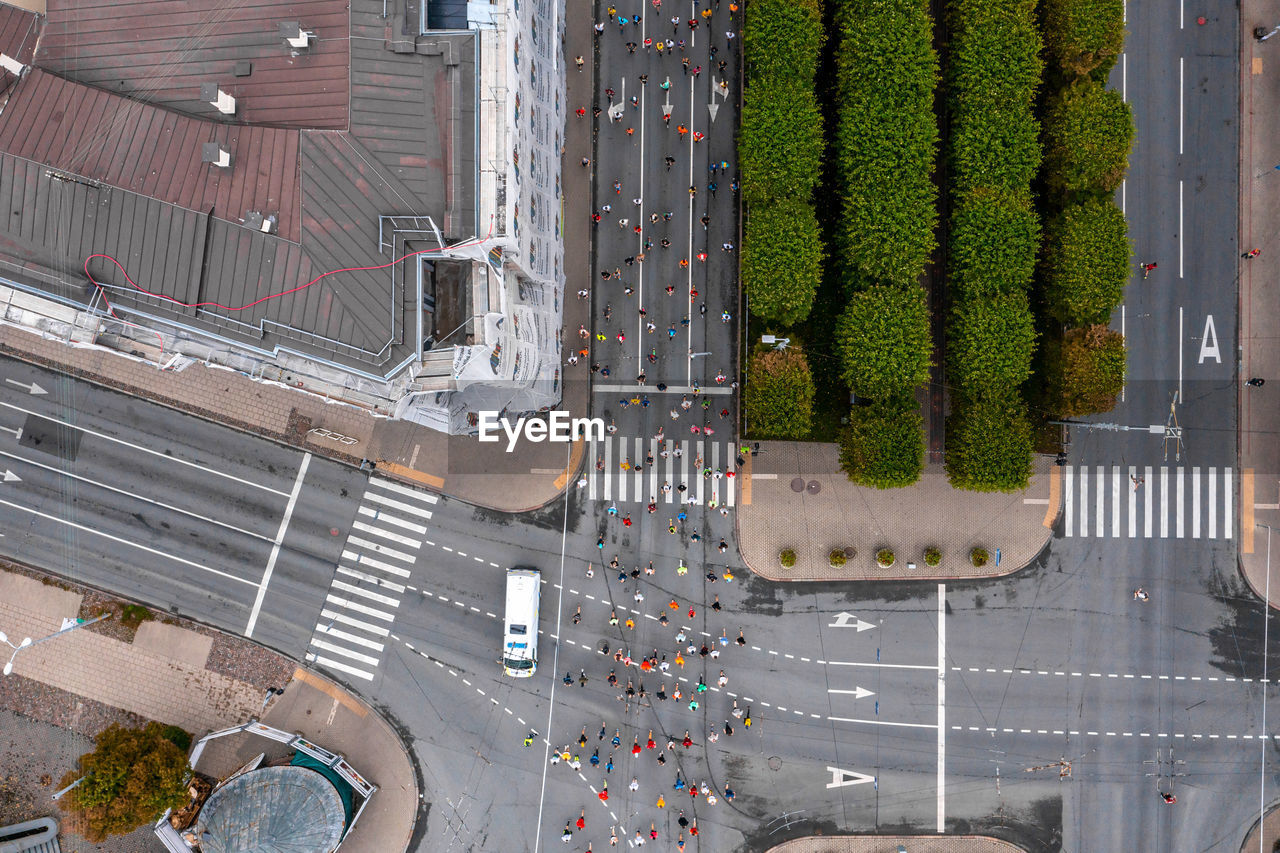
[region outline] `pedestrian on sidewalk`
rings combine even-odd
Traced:
[[[1256,257],[1260,254],[1261,250],[1259,248],[1255,248],[1241,255],[1241,257],[1245,259],[1251,259]]]
[[[1253,377],[1246,381],[1245,385],[1252,387],[1262,387],[1265,383],[1265,379],[1258,377]]]
[[[575,63],[579,72],[583,71],[585,61],[583,56],[579,55],[580,56],[575,57]]]

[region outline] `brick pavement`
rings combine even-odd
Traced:
[[[910,853],[1022,853],[1023,849],[1010,843],[983,836],[812,836],[785,842],[770,849],[769,853],[897,853],[900,844]]]
[[[1280,533],[1280,444],[1275,439],[1274,426],[1280,419],[1280,333],[1276,333],[1280,314],[1280,243],[1276,226],[1280,219],[1280,199],[1275,190],[1280,175],[1275,168],[1280,162],[1280,139],[1274,132],[1271,118],[1280,107],[1280,61],[1280,37],[1261,44],[1252,37],[1253,26],[1264,25],[1269,30],[1274,24],[1274,6],[1261,0],[1243,0],[1240,9],[1242,119],[1240,133],[1240,251],[1261,248],[1260,257],[1240,261],[1239,294],[1240,354],[1238,444],[1240,473],[1238,503],[1240,515],[1239,564],[1245,579],[1261,598],[1270,589],[1272,606],[1280,606],[1280,537],[1268,537],[1269,527]],[[1246,387],[1244,380],[1257,376],[1267,381],[1263,387]],[[1276,539],[1277,559],[1269,559],[1269,539]]]
[[[261,709],[262,691],[248,683],[206,670],[189,659],[191,648],[208,647],[205,637],[174,626],[163,626],[163,631],[154,631],[182,644],[185,660],[157,651],[140,627],[144,643],[129,643],[86,630],[76,630],[48,642],[23,649],[14,659],[15,674],[157,721],[180,726],[195,737],[246,721]],[[21,575],[0,571],[0,624],[15,644],[27,636],[39,639],[60,630],[62,617],[76,617],[81,596]],[[194,639],[185,643],[183,635],[193,635]]]
[[[1058,513],[1059,469],[1049,460],[1037,457],[1031,482],[1025,492],[1014,494],[982,494],[951,489],[941,465],[927,465],[920,482],[910,488],[883,490],[854,486],[840,470],[836,445],[761,441],[761,452],[750,460],[738,515],[740,547],[745,562],[757,573],[775,580],[865,580],[988,577],[1013,573],[1033,560],[1049,540]],[[853,547],[857,553],[841,568],[831,568],[827,558],[832,549]],[[884,546],[893,550],[898,560],[891,569],[878,569],[873,555]],[[982,569],[973,568],[967,556],[974,546],[987,548],[992,560]],[[944,553],[941,565],[933,570],[923,563],[924,548],[937,547]],[[790,547],[798,553],[795,567],[787,571],[778,564],[779,550]],[[798,494],[791,486],[798,477],[806,488]],[[815,494],[809,490],[811,482],[821,487]],[[996,550],[1000,550],[1000,566],[995,566]]]

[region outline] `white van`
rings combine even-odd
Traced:
[[[510,569],[507,573],[505,627],[504,632],[503,659],[504,673],[514,677],[531,677],[536,669],[537,660],[538,626],[540,591],[540,572],[530,569]]]

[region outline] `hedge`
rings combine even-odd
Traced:
[[[984,117],[994,109],[1017,108],[1031,110],[1043,71],[1043,63],[1040,58],[1041,39],[1036,20],[1036,0],[955,0],[949,5],[951,30],[949,72],[950,104],[953,116],[960,121],[968,120],[970,111]]]
[[[747,75],[750,82],[788,78],[812,83],[825,37],[822,25],[822,11],[818,0],[752,0],[743,27],[743,55],[747,62]]]
[[[841,225],[836,239],[853,275],[878,283],[915,284],[936,246],[937,194],[932,178],[939,136],[933,105],[939,63],[931,43],[933,26],[922,0],[849,0],[837,15],[842,37],[837,56],[838,129],[835,135],[835,151],[843,203]]]
[[[1031,472],[1032,436],[1025,403],[1018,392],[1005,395],[986,395],[973,399],[953,400],[952,413],[947,422],[945,466],[951,483],[954,487],[968,490],[1014,492],[1026,488]]]
[[[957,301],[952,310],[948,356],[951,383],[963,389],[982,389],[983,393],[1009,395],[1029,378],[1036,336],[1033,319],[1025,292],[1016,291],[985,298],[976,298]]]
[[[1119,92],[1105,89],[1101,83],[1087,78],[1068,87],[1049,100],[1044,121],[1045,159],[1045,179],[1050,188],[1063,193],[1094,192],[1108,193],[1118,186],[1126,173],[1134,132],[1131,110]]]
[[[982,119],[974,118],[953,124],[950,162],[953,172],[953,191],[957,194],[969,192],[977,188],[1001,188],[1015,192],[1023,191],[1035,176],[1042,162],[1040,126],[1031,113],[1021,107],[996,108]]]
[[[1040,223],[1029,191],[1017,192],[987,187],[982,187],[960,195],[952,209],[949,250],[951,284],[956,298],[978,298],[1028,289],[1033,278],[1040,239]]]
[[[867,406],[852,406],[849,426],[841,431],[839,438],[840,465],[853,483],[882,489],[910,486],[918,480],[923,468],[925,447],[922,429],[923,425],[919,406],[911,396],[902,396],[888,401]]]
[[[1043,4],[1045,54],[1052,58],[1059,69],[1068,77],[1092,75],[1097,79],[1104,78],[1122,51],[1125,36],[1123,0],[1046,0]]]
[[[741,280],[749,299],[750,310],[755,316],[787,326],[795,325],[808,317],[822,273],[823,246],[813,205],[796,198],[779,198],[753,204],[745,221],[741,258]]]
[[[750,358],[743,401],[747,428],[751,436],[757,438],[800,440],[807,437],[811,427],[815,389],[810,369],[804,354],[796,350],[780,351],[771,350],[757,353]]]
[[[1061,323],[1074,326],[1108,322],[1112,312],[1122,299],[1124,287],[1129,276],[1131,252],[1124,215],[1110,199],[1094,199],[1067,208],[1047,224],[1044,252],[1044,293],[1047,312]]]
[[[1126,348],[1124,338],[1120,333],[1099,324],[1067,331],[1061,339],[1050,343],[1046,348],[1046,389],[1047,403],[1055,413],[1062,417],[1078,417],[1111,411],[1124,384],[1126,367]]]
[[[807,200],[819,176],[823,147],[822,118],[812,86],[800,80],[772,80],[766,85],[754,83],[743,105],[738,149],[742,175],[742,188],[749,203],[776,198],[798,198]]]
[[[856,395],[880,401],[910,393],[912,389],[928,381],[931,356],[929,317],[922,290],[914,285],[904,288],[881,284],[853,295],[846,310],[837,323],[835,342],[841,361],[843,378]]]

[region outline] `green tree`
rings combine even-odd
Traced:
[[[1036,335],[1026,293],[1016,291],[985,298],[962,299],[954,304],[949,333],[948,357],[951,367],[951,381],[962,389],[981,389],[983,393],[1007,396],[1017,389],[1029,377]]]
[[[1102,324],[1068,330],[1060,340],[1050,342],[1046,347],[1046,393],[1048,404],[1056,414],[1062,417],[1077,417],[1109,411],[1114,408],[1118,395],[1124,384],[1126,367],[1126,348],[1123,336]]]
[[[1032,435],[1026,412],[1026,406],[1017,391],[1006,395],[986,395],[975,399],[963,398],[953,400],[952,411],[947,423],[945,467],[950,481],[955,488],[977,491],[1015,492],[1026,488],[1031,473]]]
[[[933,101],[938,78],[938,60],[932,46],[932,25],[924,0],[851,0],[838,13],[841,41],[837,57],[838,126],[835,136],[836,165],[843,201],[838,234],[844,258],[855,276],[880,283],[915,284],[936,245],[937,195],[933,174],[939,135]]]
[[[1043,5],[1044,37],[1046,52],[1068,78],[1091,75],[1101,79],[1110,69],[1122,50],[1125,36],[1123,0],[1045,0]]]
[[[931,349],[929,331],[929,318],[922,290],[916,286],[902,287],[879,285],[853,295],[846,310],[837,323],[835,342],[841,361],[843,378],[856,395],[881,401],[905,394],[928,380]]]
[[[752,0],[743,28],[743,55],[748,62],[747,73],[750,83],[767,83],[776,79],[793,79],[812,83],[816,71],[819,55],[825,36],[822,26],[822,11],[819,0]]]
[[[772,80],[768,86],[753,85],[742,109],[738,151],[742,172],[742,187],[748,201],[752,203],[773,198],[797,198],[808,200],[819,175],[823,145],[822,118],[812,86],[796,80]]]
[[[919,406],[911,396],[900,396],[874,405],[852,407],[849,426],[841,430],[839,437],[840,465],[851,481],[859,485],[883,489],[910,486],[918,480],[923,468],[925,446],[922,428],[923,424]]]
[[[1065,193],[1095,192],[1109,193],[1118,186],[1126,171],[1134,134],[1131,110],[1119,92],[1107,89],[1099,82],[1085,77],[1064,89],[1049,100],[1044,121],[1045,161],[1045,179],[1050,188]]]
[[[1044,290],[1047,309],[1054,318],[1065,324],[1074,326],[1106,322],[1121,299],[1130,271],[1130,247],[1124,215],[1110,199],[1095,198],[1082,203],[1069,206],[1047,224],[1044,248]]]
[[[749,299],[751,315],[787,326],[795,325],[808,317],[822,273],[823,247],[813,206],[798,198],[781,198],[758,202],[750,206],[744,228],[741,256],[741,279]]]
[[[81,775],[85,780],[70,792],[63,801],[67,809],[81,813],[85,820],[86,837],[97,844],[110,835],[124,834],[158,819],[167,808],[179,808],[188,801],[186,782],[189,771],[186,755],[167,735],[173,735],[160,723],[150,722],[140,729],[126,729],[114,723],[97,736],[95,750],[80,757],[78,771],[69,772],[61,782],[65,786]],[[177,729],[189,743],[190,736]]]
[[[769,350],[755,353],[750,359],[743,399],[748,433],[754,438],[800,440],[806,438],[811,428],[815,388],[807,360],[803,353],[793,349],[784,351]]]
[[[1039,219],[1028,190],[1015,191],[986,187],[981,187],[958,197],[952,211],[949,250],[952,289],[961,298],[979,298],[1028,289],[1033,277],[1040,238]]]

